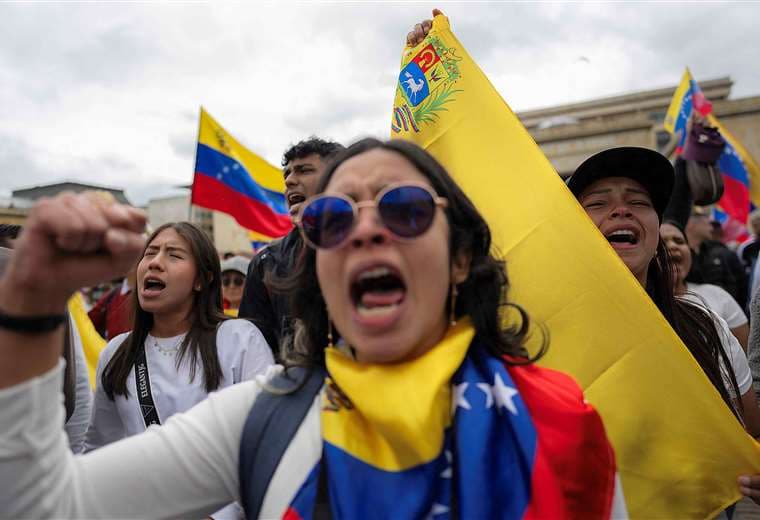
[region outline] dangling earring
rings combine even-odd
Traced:
[[[456,302],[458,293],[456,285],[457,284],[451,283],[450,300],[450,313],[449,320],[451,326],[455,326],[457,322],[456,317]]]
[[[328,314],[327,320],[328,322],[328,329],[327,336],[328,344],[328,348],[330,348],[334,347],[333,338],[333,331],[332,322]]]

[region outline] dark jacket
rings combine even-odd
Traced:
[[[297,229],[293,229],[290,233],[281,239],[274,242],[254,256],[249,267],[243,296],[240,305],[238,317],[249,319],[259,328],[273,352],[275,359],[279,359],[281,342],[284,337],[290,333],[292,328],[290,307],[287,295],[275,292],[266,286],[264,281],[269,273],[273,273],[281,277],[291,274],[303,244],[301,237]]]
[[[742,308],[746,307],[748,290],[747,279],[742,262],[735,253],[719,241],[707,240],[701,244],[698,252],[693,252],[693,266],[686,281],[697,283],[707,283],[720,286],[732,295]]]

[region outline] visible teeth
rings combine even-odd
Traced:
[[[357,307],[358,313],[366,317],[374,317],[383,315],[388,314],[392,312],[397,308],[399,304],[394,304],[381,306],[371,307],[366,307],[360,303]]]
[[[362,281],[367,279],[376,278],[392,274],[391,270],[386,267],[378,267],[361,273],[357,279],[357,281]]]
[[[610,236],[635,236],[634,232],[630,230],[617,230],[607,235]]]

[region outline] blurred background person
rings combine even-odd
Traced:
[[[741,307],[745,308],[748,297],[748,286],[744,268],[737,255],[721,242],[714,239],[714,228],[711,222],[709,209],[698,206],[694,206],[685,229],[689,244],[693,252],[692,270],[686,281],[702,284],[713,284],[721,287],[733,297]]]
[[[292,333],[292,314],[287,295],[272,291],[267,282],[272,276],[283,277],[292,273],[303,244],[300,232],[294,227],[287,235],[271,243],[256,254],[251,262],[239,311],[239,317],[252,320],[261,331],[274,353],[275,358],[279,358],[280,348],[283,339]],[[282,161],[284,179],[286,187],[285,196],[291,219],[295,220],[304,201],[316,194],[317,187],[330,158],[345,148],[340,144],[313,136],[292,146],[284,153]]]
[[[691,269],[692,261],[692,253],[685,234],[675,223],[664,222],[660,227],[660,236],[668,250],[670,262],[675,278],[675,295],[702,306],[721,317],[728,325],[732,333],[746,352],[749,332],[749,325],[748,320],[742,309],[732,296],[719,286],[708,284],[698,284],[690,282],[686,282],[686,278]]]
[[[112,288],[99,299],[88,313],[89,318],[97,331],[104,339],[109,340],[132,329],[132,297],[135,284],[135,269],[133,268],[123,280],[117,281]]]
[[[237,317],[242,297],[247,273],[250,262],[250,259],[237,255],[225,259],[221,264],[222,289],[224,310],[225,314],[232,317]]]

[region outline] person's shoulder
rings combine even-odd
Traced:
[[[256,326],[248,320],[240,318],[230,318],[232,319],[227,319],[221,322],[218,328],[218,335],[224,335],[245,333],[249,333],[254,330],[258,330]]]
[[[100,358],[105,360],[109,360],[114,354],[117,349],[122,345],[132,331],[128,331],[120,334],[110,339],[100,354]]]
[[[707,283],[701,284],[693,284],[689,283],[687,286],[688,290],[695,293],[703,295],[708,295],[713,298],[720,299],[733,298],[726,290],[721,287],[717,285]]]
[[[259,339],[265,344],[267,344],[261,332],[257,326],[250,321],[245,319],[226,319],[219,325],[217,333],[217,344],[219,349],[229,348],[236,350],[247,345],[252,337]]]

